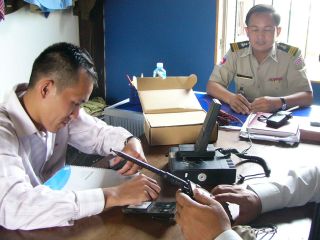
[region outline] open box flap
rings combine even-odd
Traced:
[[[196,82],[196,75],[191,75],[187,77],[169,77],[165,79],[159,78],[138,78],[137,82],[138,86],[138,92],[142,108],[144,113],[167,113],[180,112],[201,111],[202,108],[195,95],[192,88]]]
[[[137,89],[138,91],[155,90],[177,89],[192,89],[195,84],[196,84],[197,80],[197,79],[196,75],[192,74],[189,76],[182,76],[168,77],[164,79],[163,79],[159,77],[152,78],[154,77],[149,77],[137,78],[137,84],[136,82]]]
[[[193,90],[180,89],[170,89],[168,90],[161,90],[143,91],[139,92],[139,96],[142,108],[144,113],[163,113],[182,112],[197,111],[201,111],[202,108],[195,95]]]

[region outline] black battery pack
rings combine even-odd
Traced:
[[[288,123],[288,119],[292,118],[292,116],[291,112],[285,111],[279,111],[275,113],[274,113],[268,117],[266,121],[267,127],[278,128]]]

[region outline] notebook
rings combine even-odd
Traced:
[[[118,172],[111,169],[98,168],[81,166],[67,165],[61,169],[57,172],[43,184],[54,190],[73,190],[73,191],[89,189],[105,187],[109,187],[118,185],[132,178],[132,176],[121,176]]]
[[[288,123],[282,127],[276,128],[267,127],[265,122],[259,120],[258,118],[263,115],[263,116],[267,117],[271,115],[271,113],[264,113],[260,112],[258,113],[251,113],[247,118],[240,131],[240,137],[247,138],[250,136],[251,139],[262,140],[277,142],[285,142],[291,144],[296,143],[300,141],[300,134],[299,125],[298,121],[295,121],[294,118],[288,120]]]
[[[268,117],[272,114],[270,113],[266,113],[260,112],[248,117],[250,121],[250,117],[252,119],[248,124],[247,129],[250,133],[257,134],[261,134],[265,135],[283,137],[287,137],[296,135],[298,130],[299,130],[299,126],[297,122],[295,121],[288,120],[287,124],[278,128],[274,128],[270,127],[267,126],[265,121],[262,121],[258,119],[262,117],[260,116]]]

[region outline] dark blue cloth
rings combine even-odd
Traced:
[[[300,108],[292,112],[293,117],[294,116],[310,116],[311,112],[313,113],[316,112],[320,113],[320,106],[312,106],[310,107]],[[212,97],[206,94],[207,93],[197,92],[195,94],[198,100],[202,107],[207,112],[212,101]],[[120,109],[127,110],[131,111],[142,112],[142,109],[141,104],[137,103],[137,101],[131,102],[130,101],[115,108]],[[222,103],[222,105],[221,110],[239,119],[244,123],[248,115],[241,114],[237,113],[231,109],[229,105],[225,103]],[[237,121],[232,121],[231,120],[230,125],[235,126],[241,126],[241,124]]]

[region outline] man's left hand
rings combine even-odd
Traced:
[[[281,105],[281,101],[279,97],[270,97],[266,96],[264,97],[260,97],[255,99],[251,104],[251,111],[255,113],[258,112],[264,112],[269,113],[274,112],[280,109]]]
[[[136,138],[131,138],[122,150],[125,153],[144,162],[147,162],[140,140]],[[126,176],[134,174],[141,170],[141,167],[129,161],[127,161],[125,165],[120,169],[119,168],[118,173]],[[124,161],[121,157],[117,156],[113,161],[113,165],[115,165],[122,161]]]

